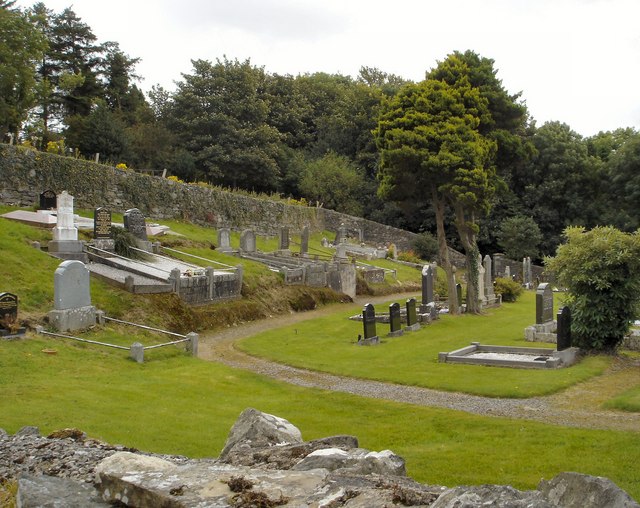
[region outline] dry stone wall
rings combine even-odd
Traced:
[[[312,231],[335,230],[343,223],[352,231],[361,232],[361,240],[382,245],[394,243],[401,249],[409,249],[416,234],[363,219],[350,216],[327,209],[290,205],[284,202],[267,200],[200,185],[178,183],[170,180],[88,162],[7,145],[0,145],[0,203],[22,206],[37,205],[41,191],[50,190],[59,193],[65,190],[75,197],[75,208],[107,207],[116,213],[137,207],[148,217],[158,219],[183,219],[214,227],[225,225],[238,230],[253,228],[260,234],[276,234],[280,226],[289,226],[293,232],[300,232],[306,224]]]

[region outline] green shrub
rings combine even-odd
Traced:
[[[119,227],[113,227],[111,231],[114,239],[115,248],[114,249],[116,254],[132,259],[145,259],[147,256],[133,249],[137,247],[137,243],[135,237],[130,232],[123,228]]]
[[[519,296],[523,293],[523,288],[519,283],[508,278],[496,278],[494,288],[495,292],[502,295],[502,302],[515,302]]]
[[[637,310],[640,303],[640,233],[628,234],[608,226],[595,228],[589,231],[579,227],[568,227],[565,231],[566,243],[558,247],[556,257],[544,260],[548,271],[554,275],[559,284],[567,289],[566,303],[571,307],[572,320],[572,344],[586,350],[613,351],[628,333],[630,321],[637,317]]]
[[[417,264],[423,264],[423,262],[417,254],[412,250],[402,251],[398,253],[397,258],[398,260]]]
[[[429,232],[423,232],[417,236],[413,243],[413,245],[416,255],[422,259],[427,260],[435,260],[438,256],[438,242],[435,236]]]

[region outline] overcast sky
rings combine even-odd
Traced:
[[[157,83],[170,90],[183,74],[192,72],[191,59],[247,59],[271,73],[298,75],[303,73],[324,72],[356,76],[361,66],[370,66],[416,81],[454,50],[471,50],[494,60],[499,77],[510,94],[520,92],[538,126],[550,120],[562,121],[584,136],[621,127],[640,127],[640,0],[358,0],[44,0],[45,5],[57,13],[70,6],[92,29],[100,42],[116,41],[127,55],[142,58],[136,70],[145,79],[139,84],[145,92]],[[30,6],[36,2],[20,0],[17,5]]]

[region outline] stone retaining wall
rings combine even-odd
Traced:
[[[343,223],[350,231],[359,231],[363,241],[385,245],[393,242],[402,250],[410,249],[416,234],[367,220],[343,214],[328,209],[290,205],[282,201],[272,201],[201,185],[180,183],[170,180],[74,159],[2,144],[0,148],[0,203],[21,206],[33,206],[39,202],[39,194],[45,190],[53,190],[56,194],[66,190],[74,196],[76,208],[92,208],[103,206],[120,213],[131,208],[138,208],[148,217],[158,219],[182,219],[213,227],[225,225],[237,230],[252,228],[259,234],[275,235],[281,226],[288,226],[295,232],[308,225],[312,231],[335,230]]]

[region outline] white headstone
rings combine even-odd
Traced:
[[[91,306],[90,283],[90,277],[89,272],[84,263],[76,260],[68,260],[61,263],[56,270],[54,276],[54,308],[57,310],[62,310],[79,308]]]
[[[67,191],[63,191],[61,194],[57,195],[57,224],[53,231],[53,241],[78,241],[78,231],[74,224],[73,204],[74,198]]]

